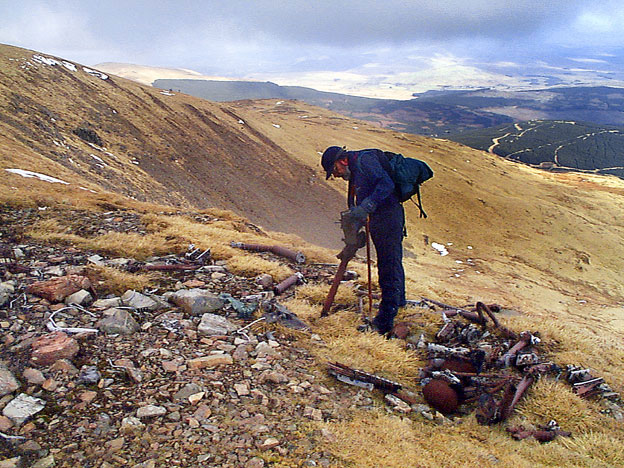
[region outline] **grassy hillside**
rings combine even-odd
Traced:
[[[249,287],[256,275],[269,270],[278,281],[292,272],[292,266],[277,258],[232,249],[230,240],[281,244],[303,251],[309,259],[310,281],[286,299],[289,307],[312,326],[312,334],[286,338],[275,330],[283,347],[294,353],[300,348],[308,350],[313,359],[299,365],[336,393],[310,400],[290,389],[288,410],[338,402],[318,421],[304,416],[283,425],[300,447],[285,453],[271,450],[261,453],[265,467],[299,466],[304,460],[296,456],[306,448],[330,455],[332,466],[384,467],[441,466],[543,467],[550,466],[605,467],[622,466],[624,434],[620,423],[606,413],[602,402],[582,400],[564,385],[547,378],[537,383],[524,398],[510,424],[541,424],[553,418],[574,434],[542,446],[536,441],[513,442],[502,425],[480,426],[472,413],[436,424],[415,413],[404,415],[390,411],[379,395],[345,386],[324,376],[326,360],[337,360],[418,389],[418,373],[427,358],[402,341],[354,332],[359,320],[356,297],[346,283],[339,288],[341,310],[325,319],[318,318],[334,268],[317,265],[332,264],[340,239],[337,214],[344,206],[345,181],[324,181],[318,154],[330,144],[346,145],[351,149],[378,147],[427,160],[436,175],[423,186],[423,200],[429,219],[419,219],[417,208],[407,203],[406,282],[408,299],[426,297],[459,306],[480,301],[499,304],[515,313],[499,319],[517,333],[527,329],[542,335],[544,355],[558,363],[589,367],[619,393],[623,393],[621,336],[624,329],[624,222],[618,214],[624,209],[624,180],[591,174],[548,173],[446,140],[396,133],[301,102],[269,100],[217,104],[177,93],[166,93],[112,76],[105,80],[85,72],[81,66],[34,62],[33,52],[4,46],[0,50],[0,211],[5,221],[0,241],[7,246],[25,244],[41,255],[39,262],[78,252],[83,255],[131,256],[140,261],[153,255],[182,255],[190,242],[210,251],[234,275],[232,293]],[[172,431],[160,433],[150,426],[136,440],[136,447],[154,447],[156,438],[167,447],[162,463],[180,462],[175,452],[215,428],[194,427],[187,419],[169,422]],[[115,268],[99,272],[103,293],[117,292],[119,282],[148,290],[172,286],[176,281],[139,275],[118,277]],[[406,307],[398,319],[410,321],[431,339],[443,320],[430,312]],[[22,320],[25,329],[37,335],[45,331],[43,321],[22,314],[7,325]],[[183,343],[190,354],[215,344],[185,336]],[[140,336],[155,350],[179,342],[175,337],[152,345],[148,327]],[[159,380],[140,390],[157,399],[165,384]],[[5,169],[21,169],[63,180],[55,183]],[[93,441],[94,446],[119,442],[117,432]],[[235,414],[223,414],[218,424],[242,424]],[[365,276],[365,265],[361,257],[349,265]],[[443,243],[450,253],[442,257],[431,243]],[[210,378],[229,385],[227,370]],[[181,384],[201,377],[183,374]],[[15,358],[6,349],[3,361]],[[322,275],[313,268],[329,268]],[[208,444],[226,443],[213,438]],[[59,449],[70,441],[58,441]]]

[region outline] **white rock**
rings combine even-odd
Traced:
[[[30,396],[26,394],[22,393],[8,403],[6,407],[3,410],[3,415],[11,419],[16,423],[20,424],[30,417],[44,409],[46,403],[44,400]]]
[[[137,418],[143,419],[161,416],[167,413],[167,409],[161,406],[151,405],[147,405],[142,407],[137,410]]]

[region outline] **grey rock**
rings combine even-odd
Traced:
[[[147,296],[137,292],[133,290],[128,290],[121,296],[121,300],[124,305],[138,309],[146,309],[152,311],[159,309],[159,304],[153,299]]]
[[[264,468],[265,464],[264,460],[262,458],[258,457],[253,457],[245,464],[245,468]]]
[[[20,465],[21,457],[17,457],[13,458],[1,460],[0,461],[0,468],[18,468]]]
[[[128,434],[142,431],[145,426],[138,418],[130,416],[123,418],[120,428],[120,432],[123,434]]]
[[[147,405],[142,407],[137,410],[137,418],[144,419],[161,416],[167,413],[167,409],[161,406],[151,405]]]
[[[55,460],[53,455],[50,455],[46,457],[39,460],[32,465],[32,468],[49,468],[55,466]]]
[[[1,397],[14,392],[20,387],[19,383],[11,372],[4,365],[0,364],[0,397]]]
[[[205,313],[202,317],[197,329],[198,333],[210,336],[227,335],[228,333],[236,331],[239,328],[225,318],[216,314]]]
[[[97,266],[104,266],[105,264],[102,257],[100,255],[96,254],[87,258],[87,261]]]
[[[97,383],[101,379],[101,375],[96,366],[89,366],[85,365],[80,368],[79,378],[78,376],[80,382],[88,385]]]
[[[195,383],[191,383],[186,385],[176,393],[173,397],[175,401],[187,400],[190,396],[198,393],[203,391],[202,387]]]
[[[27,368],[22,372],[22,376],[28,383],[36,385],[41,385],[45,382],[46,378],[40,370],[32,368]]]
[[[86,305],[90,303],[93,299],[91,293],[83,289],[66,297],[64,301],[66,305],[67,304],[71,304]]]
[[[4,305],[4,304],[8,302],[10,295],[14,293],[14,286],[11,284],[7,282],[2,282],[4,283],[0,283],[0,307]]]
[[[104,299],[100,299],[93,302],[92,307],[99,308],[103,308],[105,309],[118,307],[123,305],[121,299],[122,298],[116,297],[114,298]]]
[[[206,290],[194,288],[192,289],[178,291],[170,296],[170,301],[183,309],[188,315],[197,316],[207,313],[215,312],[223,308],[225,304],[224,300]]]
[[[3,415],[7,417],[16,423],[21,424],[29,418],[44,409],[45,405],[45,401],[22,393],[8,403],[6,407],[3,410]]]
[[[65,275],[65,270],[60,266],[53,266],[46,268],[42,271],[46,274],[59,277]]]
[[[103,313],[107,316],[99,322],[98,326],[101,331],[107,334],[116,334],[129,335],[139,330],[140,326],[127,310],[111,308]]]

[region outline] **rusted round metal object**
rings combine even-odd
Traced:
[[[447,369],[453,372],[472,373],[476,373],[477,370],[472,362],[466,360],[454,359],[450,358],[445,360],[441,366],[441,370]]]
[[[425,400],[431,407],[444,414],[448,414],[453,412],[457,409],[459,402],[458,393],[446,382],[439,379],[433,379],[423,387],[423,395]]]

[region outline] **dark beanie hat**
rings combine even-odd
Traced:
[[[336,146],[329,146],[324,152],[321,159],[321,164],[326,172],[326,180],[329,179],[332,174],[335,162],[342,156],[345,151],[343,148]]]

